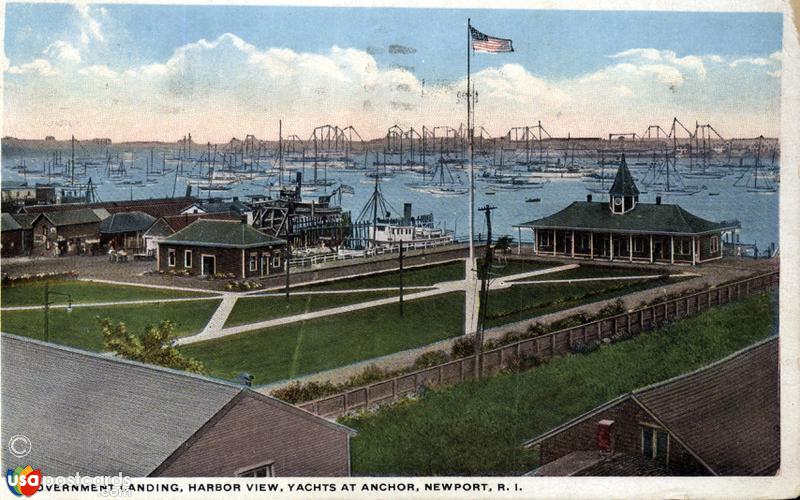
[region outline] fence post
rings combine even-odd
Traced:
[[[392,381],[392,399],[393,401],[397,399],[397,377],[395,377]]]
[[[746,296],[749,296],[750,294],[750,281],[752,280],[748,280],[744,283],[746,283]]]
[[[440,364],[438,368],[438,385],[442,385],[443,379],[443,368],[441,364]]]
[[[370,392],[369,390],[370,386],[366,386],[364,390],[365,390],[365,408],[369,408],[370,398]]]
[[[555,333],[551,333],[553,334],[550,334],[551,340],[551,354],[554,358],[555,357],[556,353],[556,337]]]
[[[629,336],[631,333],[631,316],[630,318],[631,313],[629,312],[630,313],[626,313],[627,327],[627,332],[626,332]]]

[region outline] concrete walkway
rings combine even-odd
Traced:
[[[220,308],[229,307],[229,310],[215,313],[208,325],[198,334],[177,339],[177,345],[184,345],[246,332],[279,326],[391,304],[399,302],[399,296],[394,296],[337,307],[318,310],[297,315],[281,317],[252,323],[225,328],[223,317],[226,321],[234,305],[226,305],[224,300]],[[434,288],[404,296],[404,301],[408,301],[440,295],[453,292],[461,292],[470,289],[474,292],[475,301],[478,295],[477,280],[466,280],[442,282],[424,288]],[[506,288],[515,285],[511,280],[559,272],[579,267],[576,263],[507,276],[490,284],[490,289]],[[473,319],[477,323],[477,302],[472,302],[475,307],[465,309],[467,313],[467,321]],[[336,293],[359,293],[364,289],[337,290]],[[234,303],[237,297],[230,298]],[[465,322],[465,329],[470,325]],[[466,305],[470,305],[469,298]]]
[[[220,304],[204,328],[199,335],[212,335],[214,332],[222,330],[223,327],[234,308],[239,297],[237,294],[225,293]]]

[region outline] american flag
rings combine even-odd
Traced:
[[[477,52],[487,52],[494,53],[513,52],[512,40],[489,36],[481,32],[470,26],[471,42],[473,50]]]

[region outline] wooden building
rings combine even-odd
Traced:
[[[13,456],[6,445],[2,447],[2,466],[7,469],[30,463],[40,468],[49,476],[86,476],[185,477],[348,476],[350,472],[349,442],[355,431],[243,386],[215,379],[2,333],[2,434],[5,438],[23,433],[31,442],[31,453],[22,459]]]
[[[150,255],[155,255],[158,247],[158,243],[162,241],[167,237],[184,228],[193,222],[199,219],[230,220],[241,220],[241,215],[231,212],[222,212],[220,213],[187,213],[176,215],[169,215],[158,218],[143,235],[143,239],[145,247],[145,252]]]
[[[145,246],[143,236],[146,231],[153,225],[155,218],[146,213],[139,211],[134,211],[130,212],[120,212],[112,214],[101,222],[100,227],[100,242],[102,247],[117,250],[124,250],[129,253],[144,253]]]
[[[2,213],[2,217],[0,220],[0,233],[2,237],[0,244],[0,256],[5,258],[25,255],[31,250],[29,245],[26,249],[26,244],[29,240],[28,236],[30,229],[25,230],[9,213]]]
[[[661,197],[656,197],[656,203],[639,203],[639,192],[623,156],[607,201],[593,202],[590,194],[585,202],[574,202],[562,210],[549,216],[514,226],[518,228],[520,241],[523,229],[532,230],[535,254],[567,257],[579,259],[679,264],[697,264],[722,258],[725,234],[733,234],[741,228],[738,222],[713,222],[694,215],[677,205],[661,203]]]
[[[32,222],[33,244],[32,253],[36,255],[48,256],[94,254],[99,250],[100,236],[100,222],[110,215],[102,209],[79,208],[81,209],[40,213]]]
[[[539,448],[540,466],[532,475],[549,476],[594,475],[723,475],[742,476],[775,474],[780,464],[780,428],[779,339],[771,337],[699,370],[625,394],[590,411],[525,443],[525,448]]]
[[[210,276],[221,274],[235,276],[240,279],[261,277],[283,272],[283,255],[285,241],[265,234],[250,226],[244,217],[241,221],[199,219],[177,232],[159,242],[157,259],[159,271],[182,271],[187,270],[193,275]]]

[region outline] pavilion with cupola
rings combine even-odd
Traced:
[[[534,254],[567,257],[578,259],[696,265],[721,258],[723,253],[723,237],[731,234],[731,240],[740,227],[738,222],[713,222],[694,215],[675,204],[662,204],[660,195],[654,203],[639,202],[639,191],[623,155],[607,201],[594,202],[589,194],[586,202],[574,202],[560,211],[549,216],[516,225],[521,239],[523,229],[532,231]]]

